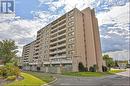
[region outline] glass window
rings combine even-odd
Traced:
[[[69,40],[69,42],[74,41],[74,38],[69,38],[68,42]]]
[[[73,21],[74,19],[73,15],[72,17],[68,18],[68,21]]]
[[[74,48],[74,44],[70,44],[69,43],[68,48]]]
[[[67,30],[71,31],[74,30],[74,27],[71,27]]]
[[[69,36],[73,36],[74,34],[74,32],[71,32],[67,35]]]
[[[68,26],[73,26],[74,22],[70,22],[69,21]]]
[[[69,14],[69,16],[73,15],[74,11],[70,11],[72,12],[69,12],[68,16]]]
[[[74,50],[72,50],[67,53],[69,54],[74,54]]]

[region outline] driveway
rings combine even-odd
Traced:
[[[55,78],[56,76],[58,80],[54,83],[51,85],[49,86],[130,86],[130,77],[126,77],[126,75],[124,76],[122,76],[118,74],[119,75],[112,75],[98,78],[96,77],[79,77],[67,76],[59,75],[55,75]],[[128,71],[127,70],[125,74],[127,74]],[[120,74],[122,74],[121,72]]]

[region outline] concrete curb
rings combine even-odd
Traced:
[[[57,81],[57,79],[58,78],[54,77],[54,80],[48,83],[41,85],[44,86],[48,86],[53,83]]]

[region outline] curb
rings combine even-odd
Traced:
[[[54,80],[48,83],[41,85],[42,86],[48,86],[53,83],[57,81],[57,79],[58,78],[54,77]]]

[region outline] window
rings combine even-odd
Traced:
[[[71,32],[67,35],[69,36],[73,36],[74,34],[74,32]]]
[[[69,24],[68,22],[68,26],[73,26],[74,22],[70,22]]]
[[[68,21],[73,21],[74,19],[73,15],[72,17],[68,18]]]
[[[74,38],[69,38],[68,42],[69,41],[70,42],[74,41]]]
[[[67,53],[72,55],[73,53],[74,55],[74,50],[72,50]]]
[[[47,53],[47,50],[45,50],[44,53]]]
[[[70,11],[72,12],[69,12],[68,16],[69,14],[69,16],[73,15],[74,11]]]
[[[44,48],[48,48],[48,45],[45,45]]]
[[[74,48],[74,44],[70,44],[69,43],[68,48]]]
[[[47,58],[47,56],[44,56],[44,58]]]

